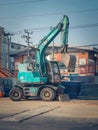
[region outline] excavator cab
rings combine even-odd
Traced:
[[[47,61],[46,63],[47,75],[48,79],[47,77],[48,81],[48,82],[53,83],[60,83],[61,81],[61,77],[59,67],[57,62],[55,61]]]

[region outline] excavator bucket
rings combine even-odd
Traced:
[[[75,55],[71,55],[66,52],[61,54],[62,61],[65,65],[68,70],[74,71],[75,70],[76,60],[76,56]]]

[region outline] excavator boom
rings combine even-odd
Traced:
[[[69,22],[69,20],[68,16],[64,15],[63,19],[53,28],[52,29],[40,42],[38,45],[38,48],[36,54],[36,69],[39,70],[39,71],[43,77],[46,76],[47,72],[45,63],[45,52],[47,48],[51,42],[52,41],[54,40],[57,35],[61,32],[61,45],[62,43],[61,48],[62,56],[62,60],[67,67],[71,64],[73,63],[75,64],[75,60],[76,61],[74,56],[72,56],[67,53],[68,39]],[[74,62],[73,61],[74,59]]]

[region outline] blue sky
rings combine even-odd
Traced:
[[[13,32],[17,35],[12,36],[12,41],[15,42],[22,44],[25,44],[23,39],[21,39],[21,37],[24,33],[23,34],[24,29],[28,29],[30,32],[34,32],[33,33],[31,36],[31,42],[32,40],[34,44],[38,44],[41,39],[49,32],[49,28],[52,26],[56,26],[56,25],[62,18],[64,14],[67,15],[68,15],[70,23],[69,35],[69,39],[68,39],[70,47],[72,45],[76,46],[89,45],[93,45],[98,44],[98,0],[0,0],[0,26],[4,27],[7,32]],[[56,42],[54,43],[59,43],[59,35],[54,41]],[[81,28],[80,28],[80,25],[84,25],[87,27]],[[74,28],[74,27],[78,27],[79,28]]]

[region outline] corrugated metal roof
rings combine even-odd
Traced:
[[[88,51],[98,53],[98,49],[94,47],[88,46],[90,47],[78,47],[72,46],[68,46],[68,52],[82,52],[86,51],[90,52]],[[28,51],[28,47],[26,47],[20,50],[18,50],[11,52],[10,51],[10,56],[13,56],[27,53]],[[30,50],[32,53],[36,51],[37,47],[38,46],[33,46],[35,47],[30,48]],[[60,43],[59,45],[53,47],[56,48],[60,48],[61,47]],[[49,48],[54,46],[51,46],[53,45],[49,46]],[[51,50],[52,52],[52,49]]]
[[[24,52],[27,53],[28,51],[28,47],[18,50],[10,52],[10,56],[16,56],[14,55],[24,54]],[[35,52],[36,48],[30,48],[29,50],[33,52]]]

